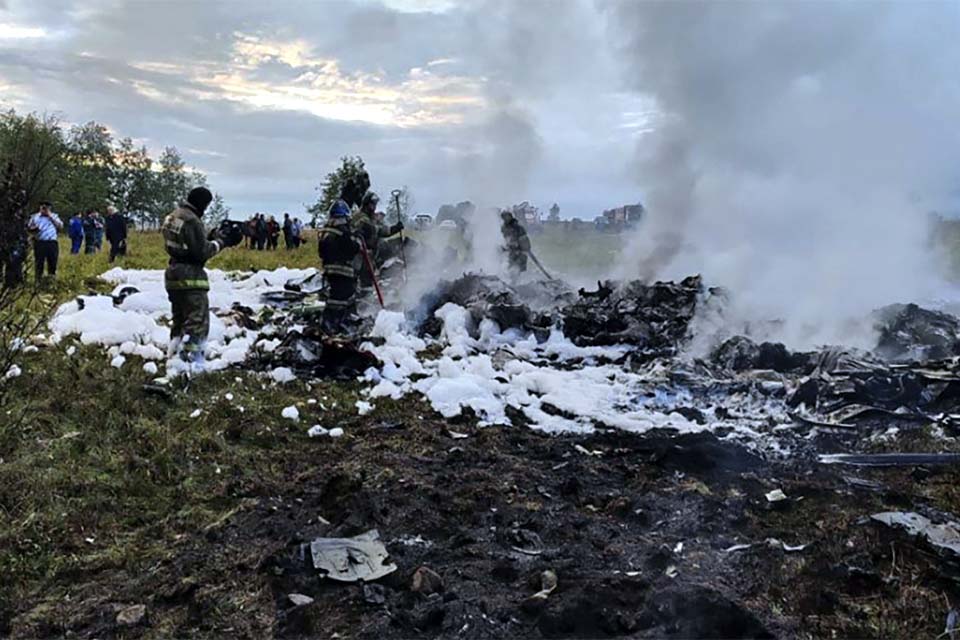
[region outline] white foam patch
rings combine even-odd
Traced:
[[[168,356],[169,330],[165,325],[170,316],[170,305],[164,286],[164,272],[160,270],[133,270],[114,268],[102,274],[101,278],[116,285],[112,295],[117,296],[125,287],[135,287],[138,292],[127,295],[117,307],[110,296],[83,296],[58,308],[50,322],[50,330],[58,337],[76,334],[82,344],[94,344],[112,348],[109,355],[115,363],[122,356],[137,356],[145,360],[163,360]],[[279,269],[254,273],[226,273],[216,269],[208,270],[210,285],[210,330],[205,351],[206,362],[201,369],[208,371],[217,371],[243,362],[260,335],[257,331],[245,329],[231,318],[228,312],[234,304],[240,304],[256,311],[263,307],[261,296],[265,292],[281,290],[289,279],[309,277],[316,269]],[[167,374],[175,374],[188,368],[175,359],[167,362]]]
[[[670,369],[656,365],[640,371],[626,370],[620,363],[631,350],[629,346],[577,347],[555,328],[541,344],[534,337],[515,330],[503,332],[491,320],[483,320],[472,337],[469,311],[449,302],[435,313],[443,323],[439,340],[443,356],[430,361],[417,355],[429,345],[405,331],[402,314],[384,311],[378,316],[373,334],[386,340],[382,346],[366,345],[383,361],[383,367],[364,376],[373,384],[366,393],[370,398],[387,397],[398,399],[411,392],[421,393],[439,414],[450,419],[472,409],[483,425],[511,423],[510,409],[522,414],[534,429],[552,433],[566,432],[587,433],[602,425],[638,433],[661,427],[684,433],[725,428],[734,437],[753,441],[765,436],[743,420],[707,419],[700,425],[675,410],[696,404],[694,397],[669,379]],[[731,396],[728,402],[748,415],[788,417],[773,404],[757,407],[755,395]]]

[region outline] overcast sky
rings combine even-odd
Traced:
[[[297,2],[154,2],[0,0],[0,104],[25,111],[58,112],[69,122],[98,120],[120,136],[131,136],[157,155],[164,145],[175,145],[237,212],[299,210],[315,199],[315,187],[341,156],[359,154],[367,161],[375,189],[383,195],[405,183],[413,191],[416,210],[434,213],[440,204],[466,199],[504,205],[526,199],[545,208],[557,200],[564,216],[592,218],[603,208],[640,200],[639,187],[628,171],[637,140],[649,126],[650,102],[624,81],[608,42],[608,14],[591,0],[451,3],[441,0],[356,0]]]

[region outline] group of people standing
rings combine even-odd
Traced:
[[[23,282],[23,267],[28,254],[28,241],[32,241],[35,280],[38,284],[45,276],[56,277],[59,260],[59,234],[64,231],[64,224],[58,214],[54,212],[51,201],[42,201],[36,213],[30,216],[20,238],[13,243],[12,249],[5,251],[2,262],[3,286],[8,287],[17,286]],[[104,237],[110,244],[110,262],[126,253],[127,219],[113,207],[107,207],[108,214],[105,219],[96,210],[89,210],[82,215],[78,213],[71,217],[65,230],[71,241],[71,254],[77,254],[83,246],[87,255],[101,251]]]
[[[77,213],[70,218],[67,232],[71,242],[71,254],[79,254],[82,248],[85,254],[94,254],[102,250],[104,236],[110,244],[109,262],[113,262],[119,256],[126,255],[127,231],[127,219],[114,207],[108,206],[106,219],[96,209],[91,209],[83,213]]]
[[[286,250],[296,249],[305,242],[303,235],[303,225],[299,218],[291,218],[289,213],[285,213],[282,226],[273,216],[266,217],[263,213],[256,213],[248,219],[244,227],[245,246],[250,249],[263,250],[277,250],[279,243],[279,238],[282,233]]]

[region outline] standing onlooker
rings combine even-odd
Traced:
[[[113,263],[117,256],[126,256],[127,232],[127,222],[125,217],[117,211],[117,209],[111,206],[106,209],[108,214],[105,222],[106,232],[106,237],[110,245],[109,262]]]
[[[267,238],[267,224],[263,213],[257,214],[256,231],[256,246],[257,250],[264,250]]]
[[[95,248],[96,252],[100,252],[102,249],[104,234],[104,220],[99,211],[94,210],[93,214],[96,225],[95,226],[96,231],[95,236]]]
[[[84,254],[92,254],[96,252],[97,221],[94,215],[95,211],[92,208],[85,213],[82,223],[84,238]]]
[[[303,226],[299,218],[295,218],[291,224],[292,230],[292,235],[293,247],[297,248],[301,245],[302,239],[302,234]]]
[[[247,221],[244,228],[246,239],[246,248],[251,249],[255,249],[256,239],[256,215],[252,215]]]
[[[288,213],[284,213],[284,220],[282,229],[285,243],[285,248],[289,251],[292,247],[292,221]]]
[[[41,203],[39,212],[33,215],[28,222],[28,230],[34,234],[35,277],[38,284],[44,274],[44,266],[52,278],[56,276],[57,265],[59,253],[59,245],[57,239],[57,232],[64,227],[59,217],[52,211],[50,202],[46,201]]]
[[[79,254],[84,238],[83,220],[79,212],[76,212],[70,219],[68,225],[68,235],[71,241],[71,254],[75,255]]]
[[[278,240],[280,232],[280,226],[273,215],[270,217],[267,223],[267,230],[268,234],[267,245],[269,250],[276,250],[278,246]]]

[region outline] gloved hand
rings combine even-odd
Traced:
[[[223,242],[224,247],[231,247],[239,245],[243,240],[243,232],[242,227],[238,224],[233,224],[228,221],[224,221],[218,230],[219,239]]]
[[[405,227],[401,219],[392,227],[391,231],[391,235],[398,233],[404,229]]]

